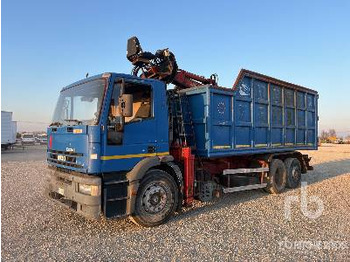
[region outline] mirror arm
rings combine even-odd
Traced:
[[[119,98],[121,98],[125,91],[125,79],[123,78],[116,80],[117,85],[118,84],[120,84],[120,87]],[[116,123],[114,128],[115,128],[116,131],[122,132],[124,129],[125,122],[125,118],[126,117],[122,116],[120,117],[121,121],[120,123]],[[120,106],[118,101],[118,107]]]

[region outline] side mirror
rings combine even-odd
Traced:
[[[122,94],[119,98],[118,109],[121,116],[125,117],[129,117],[133,116],[133,95],[129,94]]]

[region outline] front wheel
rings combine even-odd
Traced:
[[[178,204],[178,187],[172,176],[164,171],[156,169],[152,169],[147,172],[145,176],[141,181],[136,198],[134,214],[130,218],[132,222],[145,227],[151,227],[160,225],[168,220],[174,212]]]

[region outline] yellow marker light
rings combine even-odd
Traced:
[[[75,134],[80,134],[84,131],[81,129],[74,129],[73,132]]]

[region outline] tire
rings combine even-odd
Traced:
[[[286,186],[289,188],[295,188],[299,186],[301,181],[301,166],[300,161],[296,158],[287,158],[284,162],[286,167],[287,175],[287,182]]]
[[[172,176],[162,170],[152,169],[147,172],[145,176],[141,181],[140,186],[137,193],[135,205],[135,210],[133,215],[131,215],[130,220],[136,224],[145,227],[153,227],[165,223],[172,216],[178,205],[178,187]]]
[[[273,159],[270,164],[270,169],[267,183],[267,187],[264,189],[268,192],[272,194],[277,194],[282,192],[285,188],[287,179],[287,175],[286,168],[282,160],[277,159]]]

